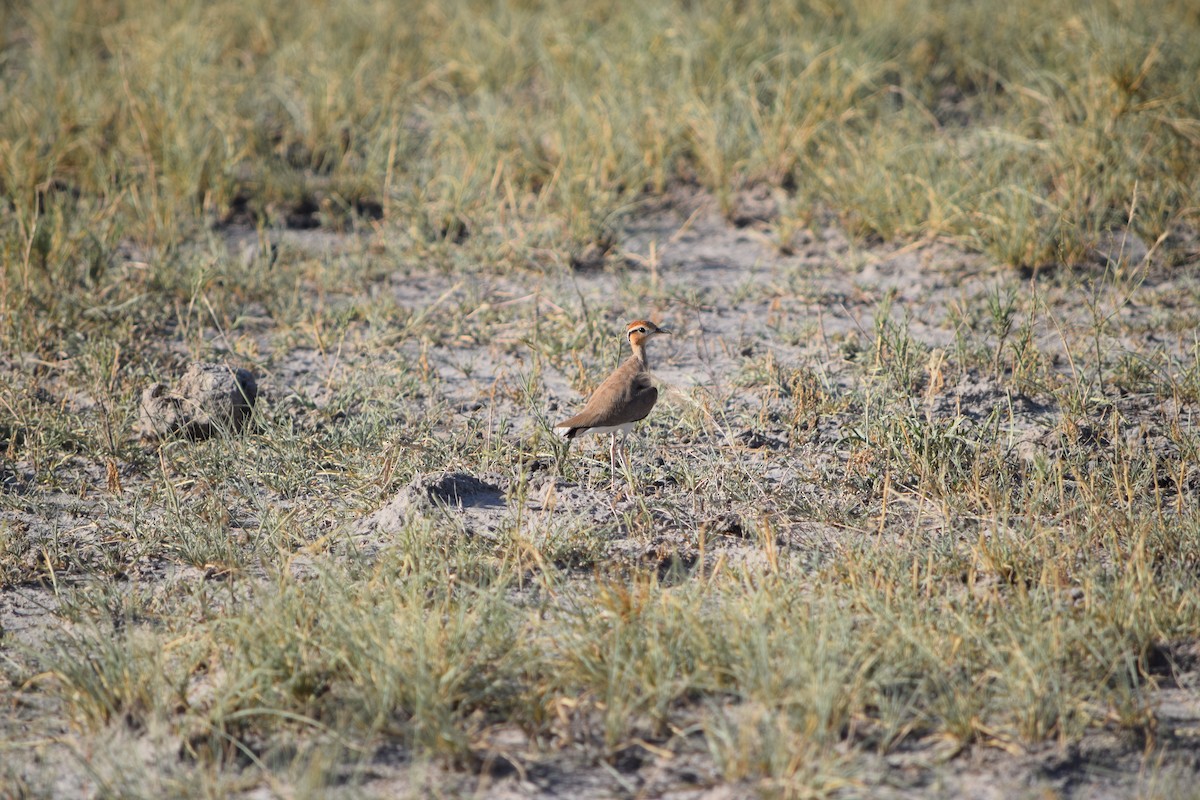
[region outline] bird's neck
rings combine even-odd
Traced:
[[[630,343],[633,356],[640,364],[643,370],[648,372],[650,368],[645,344],[641,341],[631,339]]]

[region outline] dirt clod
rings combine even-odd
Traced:
[[[488,510],[503,510],[505,506],[503,487],[463,472],[445,471],[417,476],[384,506],[357,523],[355,531],[359,535],[367,535],[402,529],[406,519],[412,514],[443,505],[465,510],[476,510],[485,516]]]
[[[254,376],[249,370],[221,364],[194,362],[187,369],[174,390],[164,383],[156,383],[144,389],[141,400],[138,429],[144,439],[156,441],[179,436],[196,442],[209,438],[221,430],[233,432],[241,430],[249,416],[258,394],[257,383]]]
[[[502,489],[498,486],[464,472],[446,472],[438,474],[422,476],[414,480],[406,491],[417,498],[423,497],[435,503],[439,502],[467,507],[496,504],[501,500]]]

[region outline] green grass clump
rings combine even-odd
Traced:
[[[910,553],[869,543],[850,548],[816,573],[789,556],[766,568],[730,567],[674,585],[647,576],[601,581],[584,594],[557,572],[543,572],[525,589],[505,561],[474,545],[440,542],[443,533],[421,522],[400,534],[395,549],[372,567],[334,567],[298,581],[284,577],[242,608],[232,604],[199,626],[155,628],[137,618],[152,612],[145,600],[77,599],[82,620],[101,627],[65,641],[46,657],[47,671],[37,679],[70,701],[76,722],[90,728],[122,720],[137,729],[166,725],[183,737],[190,758],[278,765],[304,738],[335,732],[343,747],[366,752],[387,738],[464,765],[486,759],[490,732],[515,725],[529,738],[523,758],[552,743],[582,742],[603,758],[639,740],[689,750],[688,730],[701,730],[723,779],[752,779],[790,791],[851,785],[857,769],[839,743],[886,751],[910,736],[937,736],[959,743],[1015,747],[1051,739],[1072,742],[1093,726],[1110,725],[1147,743],[1155,737],[1150,675],[1158,643],[1192,631],[1200,617],[1192,586],[1158,580],[1162,526],[1134,517],[1138,541],[1109,540],[1103,547],[1113,561],[1072,564],[1068,544],[1048,533],[1030,539],[984,530],[969,549],[937,544]]]
[[[295,207],[310,206],[331,224],[374,207],[432,242],[467,234],[516,243],[515,263],[557,237],[582,243],[604,239],[614,215],[641,196],[680,181],[698,181],[730,207],[735,189],[762,181],[785,188],[801,215],[823,204],[864,235],[950,237],[1013,264],[1077,261],[1097,234],[1126,224],[1131,197],[1140,207],[1132,227],[1150,244],[1194,224],[1200,108],[1190,85],[1200,63],[1191,42],[1198,23],[1186,3],[1162,1],[1140,14],[1110,3],[1082,12],[1073,3],[1016,4],[990,9],[914,3],[799,7],[772,3],[749,15],[722,4],[600,9],[586,2],[553,9],[456,3],[433,6],[340,4],[299,10],[273,3],[81,3],[58,1],[7,7],[0,112],[0,191],[10,211],[4,231],[5,280],[27,302],[54,306],[45,286],[103,288],[123,279],[108,268],[123,237],[167,247],[234,212],[279,225]]]

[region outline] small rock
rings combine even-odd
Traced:
[[[143,438],[156,441],[178,436],[197,441],[209,438],[221,430],[236,432],[245,425],[257,397],[257,384],[252,372],[242,368],[234,369],[226,365],[195,362],[189,365],[174,391],[164,383],[153,384],[142,392],[138,429]]]
[[[780,211],[778,199],[772,189],[768,185],[760,184],[740,192],[735,196],[733,206],[730,213],[730,220],[738,229],[758,224],[769,223],[778,218]]]
[[[734,438],[747,448],[752,449],[779,449],[783,446],[783,442],[775,438],[757,431],[747,428],[736,435]]]
[[[740,538],[746,537],[750,532],[747,528],[742,517],[736,513],[730,511],[713,518],[702,526],[707,533],[711,533]]]

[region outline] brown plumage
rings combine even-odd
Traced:
[[[652,385],[645,344],[656,335],[671,333],[646,320],[636,320],[626,325],[626,334],[632,353],[595,391],[579,413],[557,424],[554,429],[556,433],[570,440],[583,433],[610,433],[612,437],[610,460],[615,471],[616,435],[619,430],[625,437],[635,422],[645,419],[657,401],[658,390]]]

